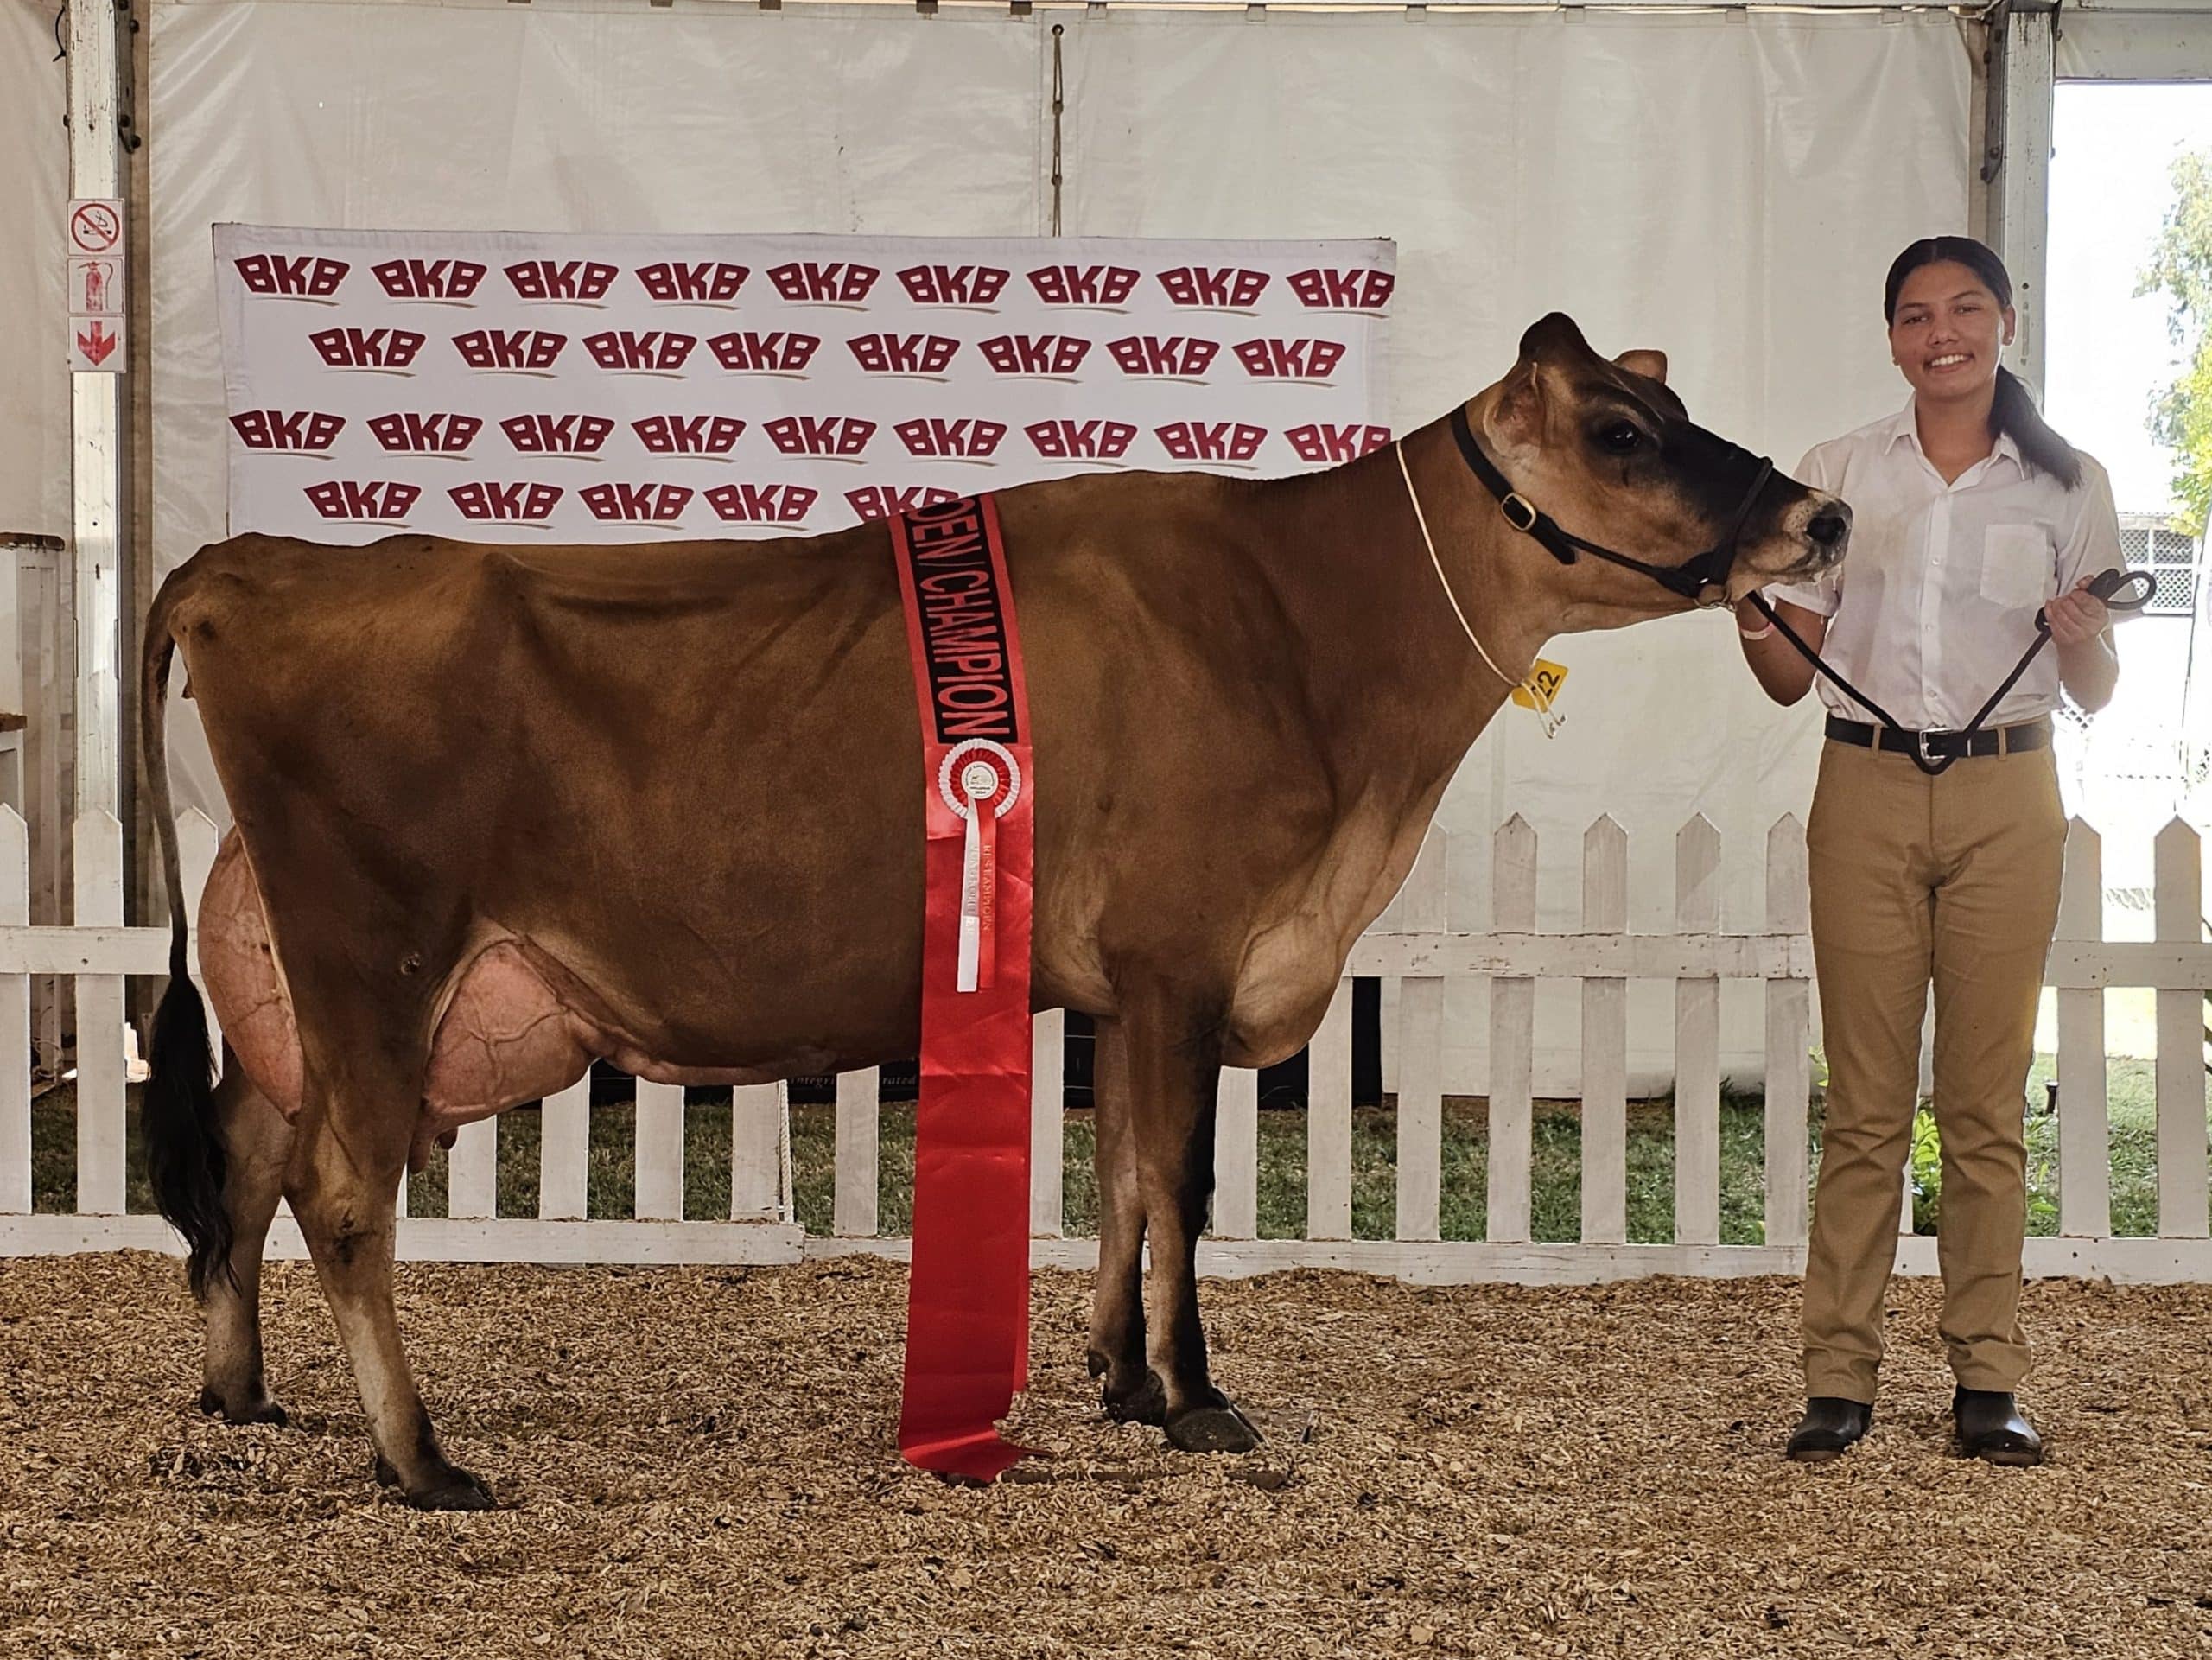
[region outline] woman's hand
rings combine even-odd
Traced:
[[[2062,647],[2083,644],[2102,634],[2110,620],[2106,604],[2088,590],[2091,577],[2086,576],[2080,579],[2071,591],[2048,602],[2044,608],[2053,643]]]

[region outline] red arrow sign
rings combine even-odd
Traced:
[[[79,331],[76,335],[76,345],[92,365],[99,366],[120,345],[120,335],[110,332],[103,322],[93,321],[87,329]]]

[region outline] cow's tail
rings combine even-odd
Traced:
[[[160,1213],[181,1234],[188,1248],[188,1273],[194,1295],[203,1298],[218,1268],[227,1274],[233,1233],[224,1197],[226,1156],[215,1112],[214,1059],[205,1008],[188,966],[188,906],[166,759],[165,716],[169,671],[175,645],[170,625],[181,576],[173,575],[156,598],[145,626],[140,705],[141,739],[149,794],[168,897],[172,935],[168,983],[156,1014],[149,1056],[150,1076],[141,1099],[149,1182]]]

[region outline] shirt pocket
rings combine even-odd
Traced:
[[[2053,547],[2044,529],[2034,525],[2009,524],[1989,525],[1985,535],[1980,585],[1980,596],[1993,604],[2009,608],[2024,608],[2038,606],[2050,597],[2056,576]]]

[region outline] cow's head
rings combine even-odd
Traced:
[[[1761,480],[1759,459],[1690,421],[1681,400],[1665,385],[1666,357],[1656,351],[1630,351],[1610,361],[1593,351],[1569,317],[1554,313],[1528,329],[1514,370],[1469,406],[1472,430],[1516,492],[1569,535],[1656,567],[1679,570],[1733,538],[1724,585],[1706,588],[1702,599],[1734,601],[1760,585],[1816,575],[1841,560],[1848,537],[1850,511],[1840,499],[1773,472]],[[1681,608],[1688,602],[1644,574],[1579,552],[1576,598],[1620,620]]]

